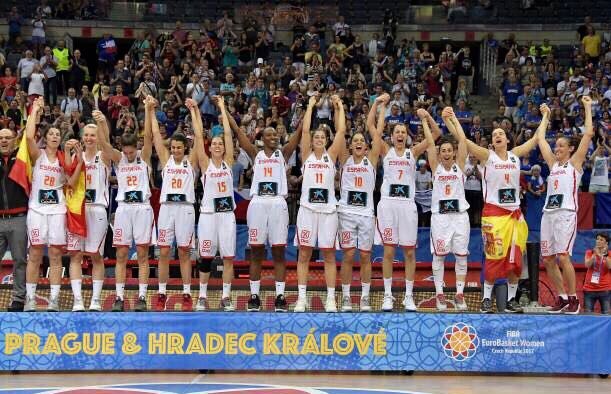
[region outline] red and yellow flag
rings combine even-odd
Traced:
[[[21,138],[15,162],[9,174],[9,178],[19,184],[25,191],[28,197],[30,193],[32,180],[32,165],[28,149],[27,141],[25,135]]]
[[[86,170],[84,164],[83,164],[78,178],[73,187],[68,186],[66,185],[64,190],[66,198],[67,214],[67,223],[68,231],[72,233],[83,237],[87,237],[87,231],[85,211],[86,177]],[[70,167],[63,165],[67,176],[71,176],[74,172],[77,162],[76,160],[72,160]],[[61,162],[64,163],[63,153],[60,157]]]

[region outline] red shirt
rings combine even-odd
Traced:
[[[585,280],[583,287],[583,291],[606,291],[611,290],[611,274],[608,268],[605,260],[598,257],[596,257],[596,260],[592,266],[588,268],[586,275]],[[592,276],[595,271],[600,272],[599,281],[598,283],[591,283]],[[590,259],[592,256],[592,250],[586,250],[586,259]],[[611,257],[611,250],[608,254],[608,257]]]
[[[121,96],[115,96],[110,96],[108,103],[108,108],[110,112],[111,118],[115,120],[119,118],[120,107],[113,107],[115,104],[126,107],[129,107],[131,104],[129,97],[123,95]]]
[[[16,93],[16,91],[14,87],[17,83],[17,78],[14,76],[9,77],[3,76],[4,77],[0,77],[0,87],[14,86],[10,88],[9,87],[6,93],[6,96],[10,97],[14,97]]]

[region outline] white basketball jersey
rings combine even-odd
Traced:
[[[433,175],[432,204],[431,209],[432,213],[443,213],[441,214],[460,212],[465,212],[469,207],[465,197],[465,192],[464,185],[466,176],[457,164],[454,162],[448,171],[440,162]]]
[[[65,198],[63,188],[66,181],[64,170],[60,164],[59,158],[56,158],[55,162],[50,162],[44,149],[40,149],[40,154],[35,163],[32,170],[32,185],[29,203],[29,208],[41,214],[62,214],[66,212]]]
[[[507,160],[502,160],[493,150],[489,150],[489,157],[483,168],[483,180],[482,185],[485,202],[494,205],[511,210],[519,209],[520,204],[520,160],[516,155],[509,151],[507,153]]]
[[[547,179],[547,195],[543,211],[549,211],[560,209],[564,209],[573,211],[577,211],[578,207],[578,190],[580,183],[582,174],[576,170],[570,162],[560,165],[557,161],[553,166]]]
[[[281,150],[275,150],[269,158],[262,149],[255,157],[253,165],[253,177],[250,192],[250,197],[256,197],[271,198],[279,196],[286,199],[288,191],[285,160]]]
[[[384,172],[383,181],[381,188],[381,194],[382,198],[410,201],[414,201],[416,164],[416,159],[410,149],[406,149],[402,156],[398,156],[393,146],[387,153],[383,160],[383,168]]]
[[[118,187],[118,192],[116,200],[119,202],[132,203],[148,203],[150,198],[149,171],[149,166],[141,157],[141,151],[138,151],[135,160],[130,163],[122,152],[120,161],[116,166],[116,172]]]
[[[181,162],[177,164],[171,155],[162,171],[162,185],[160,199],[160,203],[170,202],[181,203],[187,203],[191,204],[195,203],[195,178],[194,171],[187,156]]]
[[[341,189],[340,200],[338,206],[338,211],[353,214],[372,217],[374,216],[374,206],[373,195],[375,187],[375,169],[367,157],[363,158],[360,163],[355,164],[353,156],[349,156],[342,168],[341,173]]]
[[[208,166],[201,179],[204,190],[203,197],[201,203],[201,211],[205,213],[224,212],[234,211],[235,207],[233,198],[233,175],[230,167],[223,161],[219,167],[215,166],[212,160],[209,160]]]
[[[83,152],[83,158],[86,169],[86,205],[98,205],[107,207],[109,203],[109,168],[104,162],[101,157],[101,151],[98,151],[92,160],[87,160],[85,152]]]
[[[300,201],[300,205],[316,212],[327,213],[335,212],[337,208],[337,201],[335,195],[335,164],[326,151],[318,160],[315,154],[311,153],[309,157],[304,162],[302,168],[303,179],[302,184],[302,192]]]

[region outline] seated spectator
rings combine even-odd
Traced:
[[[541,165],[536,164],[531,167],[531,175],[527,176],[527,184],[528,182],[527,190],[530,194],[538,198],[545,195],[546,188],[546,184],[541,174]]]
[[[468,130],[470,129],[472,122],[473,114],[466,107],[466,102],[463,100],[458,100],[457,110],[455,110],[455,114],[463,129]]]

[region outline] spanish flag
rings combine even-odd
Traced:
[[[65,186],[64,192],[66,197],[67,215],[67,223],[68,231],[81,236],[86,237],[87,233],[86,228],[85,203],[86,178],[85,169],[83,165],[79,177],[74,187]],[[21,139],[15,162],[8,177],[23,187],[28,197],[30,193],[32,181],[32,169],[33,167],[29,153],[27,141],[25,135]],[[77,163],[74,159],[71,166],[66,166],[63,152],[57,151],[58,159],[67,176],[69,176],[74,173]]]

